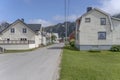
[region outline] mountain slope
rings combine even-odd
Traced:
[[[114,15],[113,17],[120,18],[120,14],[116,14],[118,15]]]
[[[67,23],[63,22],[65,23],[58,23],[57,25],[45,27],[45,31],[48,32],[58,33],[59,35],[59,37],[65,37],[66,28],[65,25]],[[75,29],[75,22],[67,22],[68,27],[67,28],[67,32],[68,36],[67,34],[68,37]]]

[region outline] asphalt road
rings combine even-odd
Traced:
[[[0,54],[0,80],[54,80],[55,78],[56,70],[58,66],[58,64],[59,58],[62,50],[61,48],[65,45],[63,44],[57,44],[47,47],[41,48],[31,52],[17,53],[4,54]]]

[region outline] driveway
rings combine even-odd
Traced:
[[[58,66],[58,62],[61,54],[62,49],[61,48],[65,45],[63,44],[57,44],[47,47],[41,48],[31,52],[17,53],[4,54],[0,54],[0,80],[54,80],[56,75],[54,74],[56,74],[56,70]]]

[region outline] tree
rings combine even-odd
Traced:
[[[57,36],[56,38],[56,36],[52,34],[51,36],[52,44],[55,40],[56,41]]]

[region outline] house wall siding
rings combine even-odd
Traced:
[[[40,40],[39,35],[36,35],[35,38],[35,46],[38,47],[39,47],[41,43],[40,44]]]
[[[27,38],[29,40],[35,40],[35,34],[33,33],[27,28],[27,33],[22,33],[22,29],[25,28],[26,28],[23,24],[19,23],[16,24],[15,23],[12,27],[11,26],[9,30],[6,31],[1,34],[3,35],[0,35],[0,36],[2,40],[6,40],[6,38],[9,38],[11,40],[20,40],[20,38]],[[11,33],[10,29],[11,29],[12,28],[15,28],[15,33]]]
[[[31,49],[35,48],[35,44],[23,44],[21,45],[0,45],[0,47],[1,47],[7,50],[24,50]]]
[[[79,34],[80,31],[79,27],[79,23],[80,22],[76,23],[76,27],[75,36],[75,44],[80,44],[79,41],[80,41],[79,38],[80,37]]]
[[[109,49],[113,46],[109,45],[76,45],[76,48],[80,50],[111,50]]]
[[[42,44],[45,45],[47,45],[47,41],[45,36],[43,36],[42,40]]]
[[[2,47],[8,50],[18,50],[31,49],[36,47],[40,47],[39,46],[41,43],[42,38],[41,34],[37,35],[33,32],[32,31],[32,30],[28,28],[23,24],[21,22],[17,22],[13,24],[9,27],[10,28],[5,30],[7,31],[5,31],[0,35],[0,39],[3,40],[7,40],[8,37],[10,40],[20,40],[22,38],[26,38],[28,40],[32,40],[36,42],[33,44],[6,44],[0,45],[0,47]],[[15,29],[15,33],[11,33],[11,28],[14,28]],[[27,33],[23,33],[23,28],[26,28],[27,29]]]
[[[117,20],[112,19],[113,25],[114,26],[112,38],[113,38],[113,45],[120,45],[120,19],[119,21]]]
[[[81,25],[80,25],[79,40],[79,44],[82,45],[112,45],[112,36],[110,26],[111,28],[109,19],[107,15],[104,15],[104,14],[94,10],[95,11],[93,11],[90,13],[86,15],[82,16]],[[101,32],[105,31],[106,33],[106,40],[98,40],[98,32],[99,32],[103,31]],[[100,18],[106,18],[106,25],[101,25],[100,22]],[[89,23],[85,23],[85,18],[91,18],[91,22]]]

